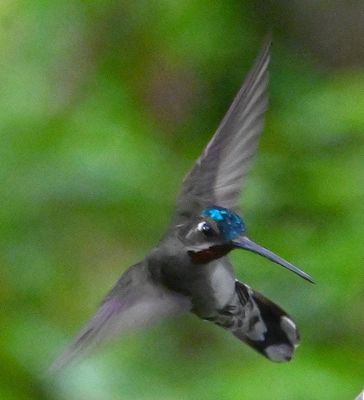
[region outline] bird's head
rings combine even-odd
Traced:
[[[233,249],[244,249],[259,254],[268,259],[288,269],[309,281],[313,282],[310,276],[295,266],[263,247],[254,242],[248,237],[245,223],[239,215],[233,211],[219,206],[213,206],[203,210],[188,228],[184,235],[184,241],[187,247],[189,255],[194,263],[199,264],[206,263],[219,258],[225,255]]]

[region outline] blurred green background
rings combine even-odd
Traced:
[[[139,399],[144,400],[209,399],[353,399],[364,385],[364,274],[363,270],[364,160],[364,4],[359,1],[273,1],[261,2],[221,1],[39,1],[0,1],[0,311],[0,398],[8,400],[39,399]],[[264,135],[242,202],[251,237],[305,269],[318,281],[313,286],[256,256],[242,252],[232,255],[239,277],[293,314],[301,329],[302,343],[293,362],[284,365],[271,363],[220,329],[189,316],[163,322],[147,331],[131,334],[54,379],[42,379],[47,366],[95,310],[102,297],[127,267],[142,258],[160,238],[170,218],[181,180],[218,125],[259,50],[264,35],[272,29],[274,39],[270,86],[271,102]]]

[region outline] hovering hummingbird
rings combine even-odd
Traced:
[[[101,342],[127,330],[148,325],[164,317],[190,312],[225,329],[272,361],[281,362],[290,360],[299,342],[299,335],[296,325],[289,315],[278,306],[244,283],[238,281],[227,255],[232,249],[244,249],[261,255],[312,282],[312,278],[295,266],[254,242],[248,237],[245,222],[238,212],[239,195],[251,160],[256,150],[259,137],[262,131],[267,103],[268,70],[271,42],[268,40],[216,132],[188,175],[184,179],[172,223],[158,244],[143,260],[127,270],[107,295],[96,314],[82,330],[71,345],[53,364],[51,369],[58,369],[88,352]]]

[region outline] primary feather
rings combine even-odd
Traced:
[[[264,123],[264,114],[267,108],[268,100],[267,88],[268,84],[268,67],[270,59],[270,52],[271,42],[269,38],[265,43],[261,52],[237,95],[214,135],[200,157],[184,180],[182,189],[177,202],[177,217],[188,217],[210,205],[217,204],[223,207],[233,209],[237,207],[242,185],[257,147],[259,138],[262,132]]]
[[[64,366],[81,358],[102,342],[106,341],[125,331],[146,326],[170,315],[175,315],[190,310],[190,301],[185,297],[169,290],[152,279],[146,262],[141,262],[128,269],[105,298],[95,315],[80,332],[69,347],[58,357],[50,367],[51,371],[59,370]]]

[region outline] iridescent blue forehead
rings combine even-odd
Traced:
[[[228,209],[221,207],[216,206],[204,209],[201,214],[202,216],[210,218],[214,220],[217,224],[220,231],[226,239],[232,240],[239,236],[246,230],[245,225],[240,216],[233,212]]]

